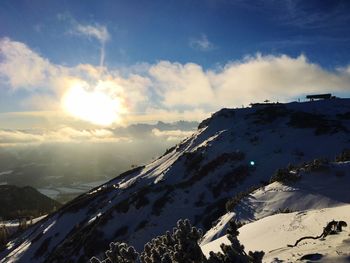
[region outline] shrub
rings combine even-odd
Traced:
[[[128,226],[124,225],[126,226],[122,226],[115,231],[114,236],[119,237],[119,236],[123,236],[123,235],[127,234],[128,230]]]
[[[336,156],[335,160],[337,161],[335,162],[343,162],[350,161],[350,149],[344,149],[340,154]]]
[[[152,208],[152,214],[155,215],[159,216],[164,208],[168,202],[169,201],[173,200],[172,199],[170,195],[171,191],[166,191],[168,192],[165,192],[163,196],[162,196],[153,203]]]
[[[0,228],[0,251],[5,248],[6,245],[8,240],[9,234],[7,229],[5,225],[1,225]]]
[[[237,224],[235,221],[231,220],[228,227],[226,232],[227,236],[231,243],[230,245],[222,244],[220,245],[222,252],[215,253],[210,251],[210,256],[207,262],[210,263],[223,263],[230,262],[251,263],[257,263],[261,262],[264,255],[264,251],[254,251],[256,252],[249,251],[248,254],[244,251],[244,246],[239,242],[238,237],[239,233]]]
[[[197,152],[185,152],[183,155],[185,159],[185,163],[187,171],[190,172],[199,168],[200,164],[204,158],[204,156],[201,152],[195,151]]]
[[[294,182],[300,179],[300,175],[295,171],[291,171],[286,168],[278,169],[277,170],[271,178],[270,181],[270,183],[277,181],[278,182],[285,183],[290,182]]]
[[[148,223],[148,221],[146,220],[144,220],[140,222],[135,229],[135,231],[137,231],[145,228]]]
[[[19,221],[18,231],[20,232],[26,230],[28,227],[26,218],[21,218]]]
[[[45,239],[40,246],[36,251],[34,255],[35,258],[41,257],[43,255],[47,252],[49,245],[50,245],[51,237],[49,237]]]
[[[161,158],[168,154],[174,150],[175,150],[178,145],[176,145],[170,148],[167,148],[163,155],[162,155],[158,158]]]
[[[113,243],[114,242],[110,243],[110,249],[106,251],[105,255],[106,255],[107,258],[101,262],[98,258],[94,257],[90,259],[91,263],[135,263],[138,257],[138,254],[132,246],[129,246],[125,243],[121,243],[119,242]]]
[[[244,198],[248,196],[253,192],[259,188],[260,186],[261,185],[251,186],[248,190],[241,192],[240,192],[226,202],[225,207],[227,212],[232,212],[238,203]]]
[[[346,128],[339,121],[326,119],[324,115],[298,111],[291,114],[290,120],[288,124],[293,127],[298,128],[311,128],[315,129],[315,135],[331,134],[337,132],[341,130],[346,131]]]
[[[315,159],[311,162],[306,165],[305,170],[308,172],[318,172],[327,171],[329,168],[328,163],[329,165],[329,161],[327,159],[323,158],[324,159]]]
[[[164,235],[156,237],[149,242],[145,244],[143,252],[139,255],[132,246],[120,242],[110,244],[110,249],[105,252],[107,258],[102,261],[95,257],[90,259],[90,263],[134,263],[139,261],[142,263],[223,263],[230,262],[253,263],[261,262],[264,252],[253,252],[245,253],[243,244],[242,246],[237,238],[239,234],[236,222],[231,221],[227,232],[231,244],[227,245],[221,244],[222,252],[215,253],[211,252],[208,260],[204,255],[198,243],[202,235],[202,231],[191,225],[188,219],[182,220],[181,218],[171,234],[168,230]]]
[[[135,263],[139,258],[142,263],[170,262],[199,262],[197,263],[204,262],[205,258],[198,244],[199,239],[202,237],[202,231],[192,226],[188,220],[179,220],[176,227],[173,230],[172,235],[168,230],[165,235],[156,237],[149,242],[145,244],[144,249],[140,256],[135,250],[134,248],[124,243],[111,243],[110,248],[106,253],[107,258],[105,260],[101,261],[94,256],[90,261],[92,263],[100,263],[104,262],[115,263]]]
[[[192,176],[186,181],[180,182],[177,186],[181,188],[185,188],[193,185],[193,183],[197,182],[202,179],[206,177],[211,172],[228,162],[238,162],[244,160],[245,156],[244,152],[238,151],[234,151],[236,152],[228,153],[224,153],[215,158],[204,165],[203,165],[199,170],[197,166],[196,170]],[[226,176],[230,176],[232,175],[228,175]]]
[[[228,191],[232,190],[232,188],[236,187],[237,184],[243,182],[249,175],[249,167],[246,165],[240,165],[231,171],[222,176],[219,182],[214,186],[211,188],[214,197],[216,198],[224,191],[228,192]]]
[[[289,213],[293,213],[294,211],[292,209],[288,208],[280,208],[273,213],[274,214]]]
[[[261,124],[266,124],[271,123],[277,119],[283,117],[287,116],[289,113],[284,104],[275,104],[273,105],[266,106],[262,108],[258,108],[253,114],[250,114],[255,117],[254,123]]]
[[[220,198],[222,199],[217,199],[212,203],[206,207],[206,208],[202,214],[196,218],[196,223],[201,223],[203,226],[205,230],[211,229],[213,221],[220,217],[224,212],[225,214],[225,205],[227,201],[227,198]]]
[[[202,231],[191,225],[188,219],[184,220],[179,220],[177,223],[177,227],[174,228],[172,235],[168,230],[165,235],[152,239],[152,241],[147,243],[144,250],[141,254],[140,258],[142,263],[169,262],[203,262],[204,258],[205,258],[198,244],[199,239],[202,237]]]
[[[127,199],[129,198],[125,199],[115,205],[114,208],[118,213],[124,213],[128,212],[130,204],[129,203],[129,199]]]

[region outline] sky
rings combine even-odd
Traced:
[[[43,1],[29,0],[25,1],[3,0],[0,4],[0,129],[9,133],[20,130],[95,129],[106,129],[141,122],[189,120],[201,120],[223,107],[240,107],[265,100],[285,102],[303,98],[310,93],[329,93],[348,98],[350,91],[350,1],[332,0],[285,0],[250,0],[186,0],[153,1],[149,0],[105,1]]]

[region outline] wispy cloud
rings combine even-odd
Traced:
[[[60,13],[56,16],[59,21],[67,23],[69,27],[68,33],[73,35],[85,37],[96,40],[101,44],[100,51],[100,67],[103,67],[105,58],[105,44],[110,40],[111,36],[106,26],[98,23],[81,23],[76,20],[69,12],[63,12],[65,13]]]
[[[334,27],[345,27],[350,21],[350,16],[348,12],[349,5],[349,1],[325,1],[321,4],[317,1],[290,0],[286,1],[271,0],[267,1],[263,1],[265,6],[270,6],[270,10],[278,11],[278,15],[273,17],[277,18],[281,24],[307,29],[327,28],[334,29]],[[278,9],[275,9],[277,5]]]
[[[97,24],[95,25],[87,25],[77,24],[74,31],[76,34],[85,36],[97,39],[99,41],[102,43],[105,43],[108,39],[109,41],[110,36],[106,27],[107,26],[102,26]]]
[[[329,29],[334,30],[334,29],[347,27],[350,21],[350,15],[348,11],[350,6],[350,2],[346,0],[328,1],[315,1],[293,0],[287,0],[283,1],[277,0],[258,0],[252,1],[236,0],[234,1],[226,1],[230,4],[242,9],[251,10],[261,13],[273,20],[277,22],[282,26],[288,26],[306,29]]]
[[[85,36],[89,38],[93,38],[99,41],[101,45],[100,63],[100,67],[103,67],[105,58],[105,46],[106,42],[110,39],[110,35],[108,31],[106,26],[101,25],[97,24],[92,25],[86,24],[87,25],[80,24],[76,24],[72,30],[71,32],[78,35]]]
[[[189,43],[190,47],[197,50],[204,51],[209,51],[214,49],[215,47],[213,43],[209,41],[207,35],[203,34],[199,37],[195,38],[190,38]]]

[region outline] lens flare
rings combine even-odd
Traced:
[[[110,95],[105,92],[97,90],[88,90],[81,84],[75,84],[69,88],[63,97],[62,101],[62,105],[65,111],[71,115],[77,118],[99,125],[104,126],[108,126],[119,121],[120,116],[121,106],[120,99],[111,97]]]

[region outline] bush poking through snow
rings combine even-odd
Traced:
[[[312,162],[308,163],[305,167],[305,171],[310,172],[321,172],[329,170],[329,161],[327,159],[323,158],[319,159],[314,159]]]
[[[9,234],[7,229],[5,225],[1,225],[0,228],[0,251],[2,251],[5,247],[8,240]]]
[[[253,192],[261,187],[261,185],[251,186],[248,190],[241,192],[237,193],[234,197],[230,199],[226,202],[225,207],[227,212],[231,212],[235,210],[234,209],[239,203],[242,199],[248,196]]]
[[[132,246],[129,246],[125,243],[118,243],[120,242],[112,243],[114,242],[110,243],[110,249],[106,251],[106,254],[107,258],[101,262],[98,258],[94,257],[90,259],[90,263],[135,263],[138,258],[138,254]]]
[[[336,155],[336,162],[343,162],[350,161],[350,149],[344,149],[341,154],[340,153],[337,157]]]
[[[300,179],[300,178],[299,174],[295,171],[291,171],[287,168],[282,168],[284,169],[278,169],[271,178],[270,181],[270,183],[277,181],[278,182],[285,183],[290,182],[294,182]]]
[[[139,261],[143,263],[164,263],[181,262],[185,263],[189,262],[194,263],[199,263],[204,262],[205,257],[202,252],[198,244],[199,239],[202,237],[202,230],[196,228],[191,225],[188,219],[184,220],[179,220],[177,223],[177,227],[174,227],[172,235],[168,230],[165,235],[156,237],[149,242],[145,244],[144,249],[140,256],[137,253],[134,248],[124,243],[110,243],[110,249],[106,253],[107,259],[101,261],[94,256],[90,261],[92,263],[133,263]]]
[[[227,231],[228,237],[232,245],[221,245],[223,253],[210,253],[210,258],[206,259],[198,243],[203,234],[201,229],[192,226],[188,219],[183,220],[181,219],[177,222],[177,226],[173,229],[173,233],[167,231],[165,235],[156,237],[149,242],[145,244],[144,249],[140,256],[134,248],[124,243],[111,243],[110,248],[106,253],[107,258],[102,261],[94,257],[89,261],[92,263],[133,263],[137,262],[146,263],[227,263],[231,262],[252,263],[256,263],[260,262],[265,252],[249,252],[247,255],[244,251],[244,246],[240,244],[237,238],[239,233],[236,222],[232,221]]]
[[[199,239],[202,237],[202,230],[196,228],[191,225],[188,219],[184,220],[179,220],[177,223],[177,227],[174,228],[172,235],[168,230],[166,234],[153,239],[145,245],[144,251],[141,254],[140,258],[142,263],[155,263],[160,262],[164,263],[179,262],[189,262],[198,263],[203,262],[204,258],[205,258],[198,244]]]
[[[210,263],[227,263],[231,262],[250,263],[257,263],[261,262],[264,255],[264,251],[257,251],[253,252],[251,251],[247,254],[244,250],[244,246],[239,242],[238,237],[239,233],[237,224],[235,221],[231,220],[227,229],[227,238],[231,241],[231,245],[220,244],[221,249],[224,253],[218,252],[219,253],[210,252],[210,256],[207,262]]]

